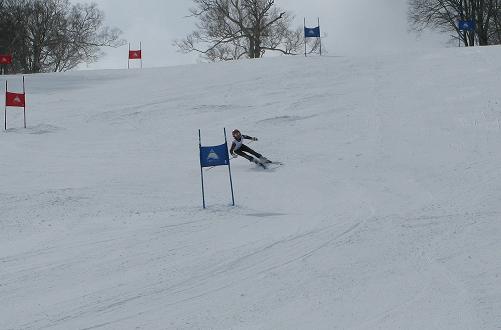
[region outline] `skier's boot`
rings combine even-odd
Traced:
[[[249,161],[254,163],[262,167],[262,168],[266,168],[266,167],[260,160],[253,157],[252,156],[249,160]]]
[[[259,159],[261,162],[262,163],[270,163],[273,161],[268,160],[266,157],[262,156],[260,156]]]

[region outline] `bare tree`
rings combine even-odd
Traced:
[[[96,4],[81,4],[71,5],[68,0],[3,0],[1,27],[10,31],[6,38],[5,43],[14,55],[16,60],[14,68],[16,72],[31,72],[66,71],[74,68],[80,64],[93,62],[102,54],[100,48],[104,46],[120,46],[125,42],[119,39],[121,32],[117,29],[111,29],[103,25],[104,13],[98,9]]]
[[[266,51],[276,51],[286,54],[297,54],[303,45],[302,29],[290,30],[291,22],[293,18],[290,14],[275,6],[274,0],[193,0],[195,7],[190,10],[191,16],[198,18],[197,29],[184,39],[174,43],[182,52],[199,52],[202,57],[211,61],[222,60],[232,60],[244,57],[253,58],[262,57]],[[314,43],[311,51],[316,50]]]
[[[451,39],[459,40],[466,46],[474,45],[475,41],[480,45],[498,44],[501,40],[500,36],[501,18],[501,0],[409,0],[409,20],[411,24],[411,28],[418,31],[428,28],[434,29],[444,32],[450,33]],[[464,32],[459,30],[458,25],[458,20],[474,20],[476,25],[475,31]]]
[[[51,57],[50,66],[55,71],[65,71],[71,69],[84,62],[89,63],[94,62],[103,54],[100,47],[109,46],[119,46],[126,43],[118,38],[121,33],[117,28],[103,27],[104,16],[103,12],[98,9],[96,4],[78,4],[73,6],[66,16],[65,22],[66,27],[56,36],[59,41],[50,46]]]

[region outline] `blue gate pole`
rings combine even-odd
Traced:
[[[229,157],[228,158],[228,166],[229,174],[230,184],[232,199],[232,206],[235,206],[234,195],[233,187],[232,182],[231,169]],[[226,150],[228,150],[228,145],[226,135],[226,130],[224,127],[224,134],[225,138]]]
[[[205,203],[204,190],[203,173],[202,163],[201,154],[201,133],[199,128],[199,150],[200,164],[201,182],[202,191],[203,205],[204,210],[206,207]]]
[[[306,41],[305,28],[306,30],[305,16],[304,18],[303,30],[304,44],[304,53],[306,58],[307,54],[307,51],[306,46],[307,48]]]
[[[321,41],[320,28],[320,22],[318,17],[318,22],[319,36],[320,52],[320,56],[322,56],[322,45]]]

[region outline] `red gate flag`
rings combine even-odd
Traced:
[[[129,50],[129,59],[141,59],[141,50]]]
[[[12,55],[0,54],[0,64],[12,64]]]
[[[19,107],[25,107],[25,94],[21,93],[18,93],[6,92],[6,99],[5,104],[6,106]]]

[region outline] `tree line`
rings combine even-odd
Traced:
[[[8,73],[24,73],[59,72],[73,69],[80,64],[94,62],[102,55],[101,46],[119,46],[125,43],[120,38],[121,30],[104,26],[104,13],[94,4],[72,4],[67,0],[0,0],[0,54],[11,54],[14,58],[13,64],[8,66]]]
[[[71,70],[81,64],[94,62],[103,54],[101,50],[103,46],[119,46],[125,43],[120,37],[121,33],[119,29],[104,26],[104,13],[94,4],[71,4],[69,0],[0,0],[0,54],[11,54],[14,58],[13,64],[6,67],[9,73],[24,73],[55,72]],[[200,54],[203,59],[212,61],[262,57],[268,51],[278,52],[290,55],[303,53],[304,41],[303,26],[292,28],[293,15],[276,6],[274,0],[193,0],[194,7],[190,10],[191,16],[198,20],[197,29],[185,38],[173,42],[183,53],[195,52]],[[317,52],[320,44],[317,38],[306,39],[308,52]]]
[[[277,7],[274,0],[193,0],[193,6],[190,11],[190,16],[197,20],[196,29],[184,39],[174,42],[181,52],[199,53],[202,58],[211,61],[262,57],[268,50],[292,55],[301,53],[304,45],[303,31],[302,27],[292,28],[293,15]],[[408,0],[409,9],[408,18],[411,28],[416,31],[421,31],[425,29],[434,29],[449,34],[452,40],[458,41],[466,46],[481,45],[492,45],[501,43],[501,0]],[[476,28],[472,31],[460,31],[458,23],[461,20],[471,20],[475,22]],[[319,45],[319,40],[315,38],[306,40],[310,52],[317,52]]]
[[[11,73],[27,73],[67,71],[81,64],[95,62],[102,54],[101,47],[106,46],[116,47],[125,44],[124,40],[120,39],[121,31],[104,25],[104,13],[94,4],[71,4],[69,0],[0,0],[0,54],[12,54],[16,61],[8,68]],[[191,17],[196,19],[196,29],[185,38],[174,42],[180,51],[188,53],[198,53],[203,59],[211,61],[232,60],[243,58],[260,58],[268,51],[291,55],[302,53],[305,40],[302,26],[294,28],[292,24],[294,16],[276,5],[274,0],[193,0],[193,6],[189,12]],[[449,34],[452,40],[461,41],[465,46],[501,44],[501,0],[408,0],[409,5],[408,18],[412,29],[419,31],[426,29],[435,29]],[[473,20],[477,24],[474,31],[459,31],[458,20]],[[319,41],[316,37],[306,39],[308,52],[316,52],[319,47]]]
[[[466,46],[481,45],[492,45],[501,43],[501,0],[409,0],[409,19],[412,29],[419,31],[428,28],[438,30],[442,32],[449,33],[451,40],[458,40]],[[458,23],[459,20],[473,20],[476,26],[475,31],[464,32],[459,30]]]

